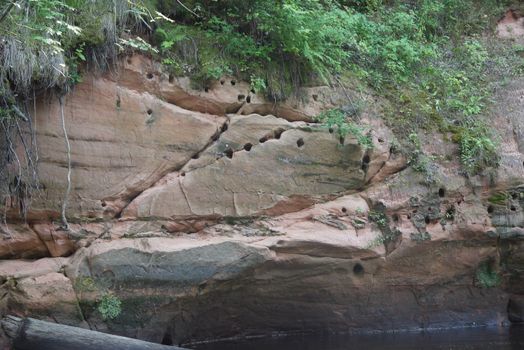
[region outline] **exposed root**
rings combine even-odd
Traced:
[[[65,122],[63,100],[63,96],[60,96],[59,99],[61,118],[62,127],[66,146],[66,150],[68,170],[67,175],[67,185],[66,190],[62,204],[61,213],[61,217],[63,228],[69,232],[69,225],[66,216],[66,211],[69,197],[71,189],[71,148],[66,128]]]

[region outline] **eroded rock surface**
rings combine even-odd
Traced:
[[[335,132],[315,123],[313,117],[323,110],[346,104],[346,93],[325,86],[304,88],[287,102],[275,104],[252,92],[247,83],[224,77],[201,91],[193,89],[188,79],[170,76],[148,59],[138,55],[125,59],[116,75],[88,76],[64,100],[64,118],[72,148],[72,190],[67,211],[69,230],[64,229],[58,219],[65,192],[67,166],[59,102],[53,95],[40,98],[35,115],[40,158],[39,169],[43,188],[24,221],[17,214],[19,197],[8,202],[7,223],[1,226],[0,257],[0,265],[0,312],[42,318],[157,342],[168,338],[177,343],[232,336],[267,334],[272,332],[361,331],[521,323],[524,288],[524,149],[522,103],[524,80],[511,81],[501,92],[493,113],[494,126],[501,137],[501,166],[482,175],[467,178],[461,174],[459,163],[446,155],[457,152],[457,146],[432,133],[422,137],[424,151],[436,160],[430,179],[408,167],[406,157],[395,150],[393,133],[381,121],[378,104],[370,96],[367,110],[358,122],[369,126],[373,149],[365,149],[351,134],[342,140]],[[107,295],[121,299],[121,311],[115,319],[103,319],[98,307]],[[514,23],[506,18],[498,27]]]

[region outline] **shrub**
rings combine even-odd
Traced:
[[[373,148],[373,145],[371,137],[364,128],[358,125],[354,122],[340,109],[330,109],[318,115],[316,119],[324,124],[326,127],[336,131],[339,137],[343,138],[347,135],[350,134],[356,138],[358,143],[367,149]]]
[[[114,319],[119,316],[122,310],[121,307],[121,300],[116,296],[110,293],[105,293],[100,300],[98,304],[97,310],[99,311],[101,315],[104,320],[109,320]]]

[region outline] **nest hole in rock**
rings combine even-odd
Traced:
[[[267,136],[263,136],[263,137],[259,139],[260,144],[261,143],[265,143],[268,139]]]
[[[154,76],[152,72],[151,74],[150,72],[146,74],[147,79],[153,79]]]
[[[439,197],[443,198],[444,197],[445,197],[446,192],[445,188],[440,188],[438,192]]]
[[[195,159],[199,159],[200,155],[198,153],[194,155],[193,154],[192,159],[197,160]]]
[[[334,129],[333,128],[329,128],[328,131],[331,135],[334,131]]]
[[[513,204],[510,208],[511,211],[516,211],[516,208]]]
[[[235,80],[232,80],[230,81],[231,85],[234,85],[232,86],[236,85],[236,81]]]
[[[399,215],[395,213],[395,214],[392,215],[392,218],[394,222],[398,222],[399,220]]]
[[[317,94],[313,94],[312,97],[314,101],[318,101],[318,95]]]
[[[339,139],[339,143],[342,145],[344,145],[345,139],[342,135]]]
[[[487,208],[487,212],[490,214],[492,214],[494,211],[494,207],[491,205],[490,204]]]
[[[224,123],[221,128],[221,131],[222,133],[228,130],[228,124],[226,123]]]
[[[244,94],[239,94],[237,97],[237,98],[239,102],[244,100],[246,97]]]
[[[426,224],[430,224],[431,220],[429,216],[425,216],[424,220]]]
[[[249,152],[251,150],[252,146],[252,144],[250,143],[246,143],[243,148],[244,150]]]
[[[185,172],[181,172],[180,175],[180,176],[185,177],[186,173]]]
[[[364,268],[361,263],[356,263],[353,267],[353,273],[356,275],[363,275],[364,273]]]
[[[101,204],[102,207],[106,207],[107,205],[108,204],[104,201],[102,201]]]
[[[225,150],[224,154],[230,159],[234,158],[233,157],[233,153],[234,153],[232,149],[230,148],[229,148]]]
[[[148,115],[152,115],[153,114],[153,110],[152,109],[148,109],[147,112]]]
[[[342,206],[341,210],[343,213],[347,213],[347,208],[343,207]]]
[[[169,74],[168,80],[170,84],[171,82],[171,85],[174,81],[174,76],[173,74]]]
[[[275,131],[274,132],[274,138],[276,139],[280,139],[282,134],[285,130],[281,128],[280,128]]]
[[[163,336],[161,343],[163,345],[170,345],[170,346],[174,345],[174,343],[170,332],[168,331],[167,330]]]
[[[225,83],[224,79],[223,81],[222,79],[220,82],[221,85],[224,85]]]
[[[251,103],[251,96],[247,96],[246,98],[246,102],[249,103]]]
[[[300,148],[304,146],[304,140],[301,138],[297,140],[297,146]]]
[[[204,90],[205,93],[208,93],[209,92],[209,88],[207,87],[205,87]]]

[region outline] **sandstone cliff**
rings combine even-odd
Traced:
[[[445,156],[457,151],[455,146],[430,133],[421,141],[425,152],[437,159],[432,183],[408,166],[405,157],[395,151],[393,134],[380,119],[381,101],[368,94],[362,123],[370,126],[374,148],[366,150],[353,137],[341,138],[312,120],[321,111],[341,104],[353,93],[324,86],[302,88],[297,96],[284,103],[272,104],[250,91],[249,85],[230,78],[215,82],[207,91],[192,90],[187,79],[170,77],[146,57],[135,55],[123,61],[117,73],[87,76],[65,99],[64,110],[68,135],[71,143],[72,188],[67,209],[70,231],[62,229],[59,219],[66,183],[67,164],[58,101],[54,96],[40,96],[34,114],[40,159],[38,168],[43,190],[34,198],[26,221],[19,219],[18,202],[25,199],[12,197],[6,208],[7,220],[0,245],[1,313],[36,317],[156,342],[175,343],[223,337],[281,332],[384,330],[498,324],[523,320],[524,298],[524,99],[524,79],[512,81],[498,95],[492,118],[501,140],[501,166],[487,174],[468,178],[461,174],[458,162]],[[121,312],[115,319],[104,319],[96,307],[107,294],[121,299]],[[497,280],[492,287],[482,282],[482,276]]]

